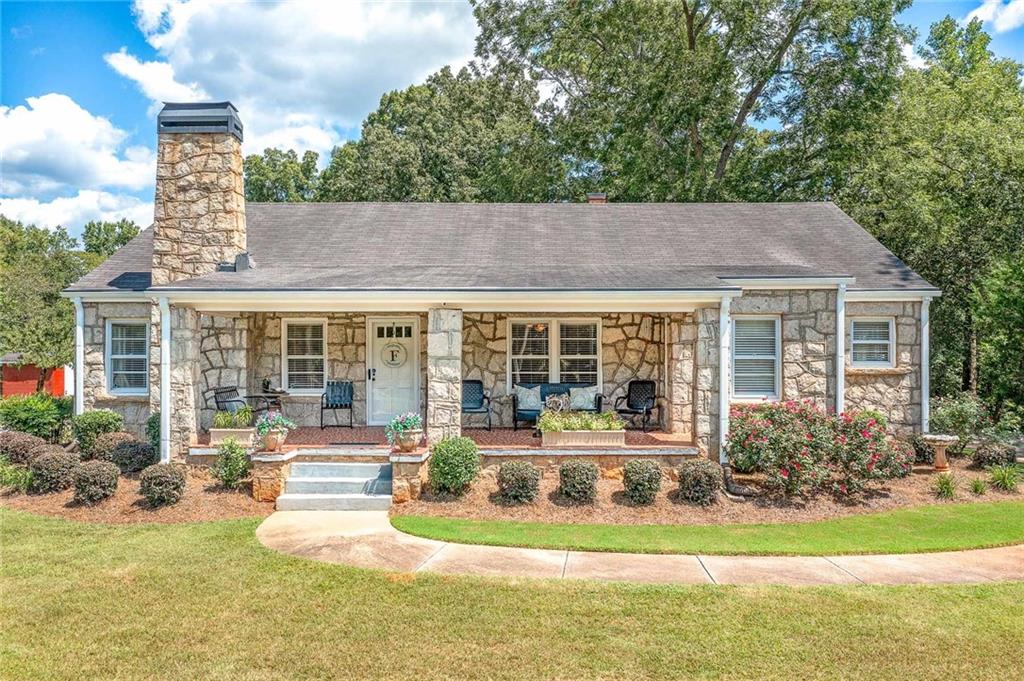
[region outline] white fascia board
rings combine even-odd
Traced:
[[[202,311],[398,311],[409,312],[441,307],[484,312],[615,312],[674,312],[689,311],[701,306],[716,305],[723,299],[742,295],[739,288],[728,289],[625,291],[323,291],[161,291],[174,305],[187,305]]]
[[[721,281],[728,285],[741,287],[745,290],[756,289],[835,289],[842,285],[852,285],[856,279],[852,277],[720,277]]]
[[[86,291],[63,291],[59,294],[64,298],[75,299],[79,299],[83,302],[136,302],[140,301],[153,302],[157,300],[156,294],[143,291],[96,291],[92,292]]]
[[[941,296],[941,291],[935,289],[919,290],[902,290],[898,289],[886,290],[848,290],[846,296],[846,302],[919,302],[923,300],[929,300]]]

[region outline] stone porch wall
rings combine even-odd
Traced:
[[[82,369],[83,377],[83,405],[86,410],[109,409],[123,415],[126,431],[141,437],[145,435],[145,427],[150,411],[150,395],[111,395],[108,389],[105,360],[106,342],[106,323],[107,319],[126,320],[135,320],[152,323],[149,330],[150,364],[149,384],[151,391],[159,392],[159,312],[156,307],[147,302],[117,303],[94,303],[84,302],[83,306],[84,314],[84,335],[85,365]],[[157,324],[152,326],[154,316]]]
[[[855,302],[846,305],[846,332],[849,340],[852,319],[858,317],[890,317],[895,319],[896,353],[894,368],[855,368],[851,366],[851,350],[849,341],[846,347],[846,382],[845,397],[847,410],[876,409],[887,417],[891,429],[903,432],[919,432],[921,423],[921,381],[920,326],[921,304],[917,302]]]
[[[200,319],[200,354],[198,388],[199,426],[201,430],[209,430],[216,409],[212,394],[206,392],[209,388],[236,385],[244,395],[250,385],[248,367],[248,354],[251,318],[243,315],[227,316],[203,314]]]

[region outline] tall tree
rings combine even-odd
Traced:
[[[84,226],[83,237],[83,245],[86,252],[108,257],[113,254],[116,250],[127,243],[139,233],[140,229],[138,225],[129,219],[122,219],[116,222],[90,221]]]
[[[563,152],[575,162],[571,176],[586,188],[606,188],[615,199],[645,201],[757,198],[766,192],[751,179],[750,167],[770,150],[779,158],[770,167],[780,175],[775,181],[796,191],[820,194],[830,185],[831,160],[846,155],[842,147],[854,143],[849,134],[884,103],[901,63],[901,47],[909,32],[894,19],[910,0],[717,0],[648,1],[644,0],[584,0],[568,3],[555,0],[473,0],[480,29],[476,55],[505,73],[527,73],[551,86],[546,104],[553,130]],[[773,119],[783,128],[776,134],[757,133],[751,123]]]
[[[59,295],[61,290],[80,277],[102,260],[102,256],[75,251],[76,243],[61,226],[51,231],[20,223],[0,216],[0,352],[21,352],[25,362],[47,369],[63,366],[71,362],[73,357],[73,314],[71,302]],[[41,371],[38,389],[42,388],[44,377]]]
[[[266,148],[262,155],[250,155],[244,159],[245,195],[246,201],[265,202],[296,202],[313,200],[319,179],[318,154],[312,151],[305,151],[300,159],[297,153],[293,150],[284,151],[272,148]]]
[[[379,107],[365,121],[360,139],[337,148],[321,178],[319,200],[475,202],[546,201],[561,198],[565,169],[549,140],[545,127],[535,114],[538,97],[535,85],[527,78],[482,76],[465,67],[456,74],[446,67],[421,84],[383,95]]]
[[[934,306],[933,337],[934,345],[933,372],[936,391],[979,390],[979,308],[973,293],[995,262],[1024,250],[1024,90],[1021,85],[1022,65],[1009,59],[997,59],[988,49],[989,38],[977,20],[964,27],[950,17],[933,26],[921,55],[927,64],[920,70],[908,69],[866,142],[864,159],[852,165],[848,184],[837,196],[837,202],[908,264],[944,291]]]

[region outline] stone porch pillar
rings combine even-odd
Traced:
[[[694,394],[695,350],[697,331],[695,322],[690,315],[674,315],[666,318],[667,390],[668,412],[665,425],[668,431],[694,440]]]
[[[696,382],[695,415],[696,441],[702,456],[709,457],[716,462],[719,458],[720,398],[719,394],[720,378],[719,372],[720,338],[719,330],[720,312],[718,307],[712,308],[701,308],[696,311]]]
[[[167,312],[160,314],[159,354],[160,360],[160,391],[151,391],[151,407],[161,411],[161,460],[179,461],[184,459],[190,446],[196,442],[197,428],[197,390],[199,374],[200,342],[199,314],[191,308],[167,306]],[[169,340],[169,351],[164,348],[164,343]],[[163,327],[166,319],[168,328]]]
[[[457,437],[461,435],[462,363],[462,341],[463,313],[460,309],[433,308],[428,311],[426,431],[428,442],[432,444],[446,437]]]

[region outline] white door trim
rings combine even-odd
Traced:
[[[415,380],[416,410],[420,409],[421,370],[420,369],[421,340],[418,316],[367,316],[366,321],[366,335],[364,371],[366,402],[366,425],[371,426],[387,425],[387,421],[381,422],[372,420],[373,408],[373,392],[369,373],[371,368],[371,361],[374,357],[373,352],[373,346],[374,338],[372,332],[373,324],[379,322],[388,322],[411,323],[413,328],[414,352],[414,376]]]

